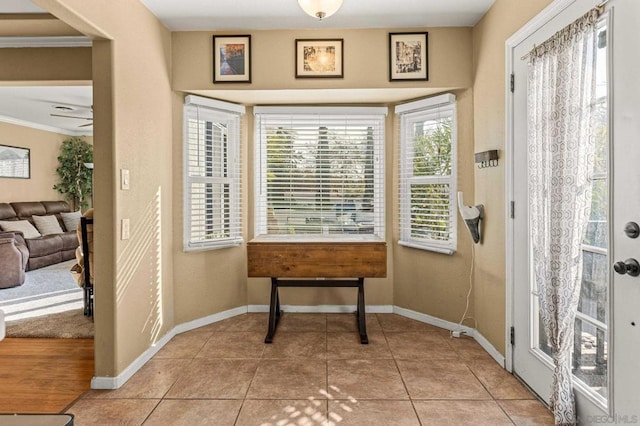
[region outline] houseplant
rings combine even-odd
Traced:
[[[62,142],[60,153],[58,157],[59,166],[56,170],[59,178],[58,183],[52,186],[69,201],[73,209],[82,209],[88,207],[88,201],[92,193],[92,170],[86,167],[84,163],[93,163],[93,146],[80,137],[70,137]]]

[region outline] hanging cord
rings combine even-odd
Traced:
[[[465,320],[469,319],[473,319],[474,323],[474,328],[477,328],[477,320],[472,316],[467,316],[468,311],[469,307],[470,298],[473,288],[473,276],[475,261],[475,245],[472,241],[471,248],[471,252],[472,256],[471,259],[471,263],[469,277],[469,288],[466,299],[466,306],[461,318],[458,324],[459,328],[461,328]],[[453,329],[450,332],[450,337],[453,338]],[[462,334],[462,333],[459,329],[458,331]]]

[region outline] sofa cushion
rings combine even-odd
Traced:
[[[36,238],[40,237],[41,235],[38,231],[29,221],[25,220],[17,220],[15,221],[0,221],[0,227],[5,231],[19,231],[23,233],[25,239]]]
[[[28,263],[27,270],[32,270],[37,269],[61,262],[63,261],[63,257],[62,252],[56,252],[49,255],[38,257],[29,257]]]
[[[0,220],[12,219],[16,218],[17,215],[13,208],[12,208],[10,204],[6,203],[0,203]]]
[[[57,234],[55,235],[49,235],[38,238],[32,239],[26,239],[26,243],[29,250],[30,258],[46,256],[63,250],[63,241],[60,235],[62,234]]]
[[[65,232],[61,234],[58,234],[62,241],[62,247],[63,251],[70,250],[75,250],[79,246],[79,242],[77,237],[77,233],[72,231],[68,231],[70,232]]]
[[[44,205],[40,202],[13,202],[15,203],[10,203],[18,218],[30,220],[33,215],[38,215],[43,216],[47,214]]]
[[[58,234],[64,233],[55,215],[40,216],[34,215],[32,218],[38,231],[43,235]]]
[[[65,227],[66,231],[75,231],[78,227],[79,222],[80,224],[81,213],[79,210],[74,212],[61,212],[60,214]]]
[[[71,211],[70,207],[68,203],[64,201],[43,201],[42,204],[44,205],[47,215],[55,214],[65,212],[69,212]]]

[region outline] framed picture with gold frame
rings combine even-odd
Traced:
[[[389,33],[389,81],[407,81],[428,80],[428,32],[418,32],[416,33]]]
[[[295,39],[296,65],[295,78],[343,78],[344,69],[343,64],[343,39]]]
[[[214,83],[233,83],[237,82],[244,83],[251,83],[251,35],[238,35],[236,36],[213,36],[213,79]]]

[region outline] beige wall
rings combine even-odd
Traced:
[[[474,92],[474,131],[476,152],[497,148],[504,156],[505,102],[505,41],[528,21],[552,1],[550,0],[530,0],[526,1],[498,0],[473,30]],[[505,353],[505,207],[505,158],[500,158],[498,168],[475,169],[475,203],[484,204],[486,217],[484,223],[484,242],[476,249],[474,305],[478,331],[501,353]]]
[[[389,82],[388,69],[388,33],[395,29],[351,29],[240,31],[234,34],[251,34],[252,62],[252,84],[212,84],[212,32],[173,32],[173,90],[186,91],[213,89],[248,90],[293,89],[313,89],[392,88],[423,87],[448,89],[471,87],[471,28],[447,28],[415,29],[429,32],[429,82]],[[295,79],[295,42],[296,38],[344,38],[344,79]]]
[[[0,85],[17,84],[43,83],[54,84],[81,84],[91,80],[92,71],[91,64],[91,48],[83,47],[75,47],[71,48],[6,48],[0,49]]]
[[[504,121],[504,40],[549,1],[518,2],[499,0],[476,28],[429,28],[430,81],[426,82],[388,82],[386,53],[389,29],[269,31],[252,32],[253,84],[212,85],[211,33],[196,32],[169,33],[140,3],[123,0],[94,2],[79,0],[34,0],[82,33],[98,37],[93,50],[96,164],[96,251],[102,253],[96,265],[97,280],[96,297],[96,374],[103,377],[118,374],[173,325],[248,303],[267,304],[265,284],[251,280],[247,287],[245,247],[187,254],[182,252],[182,140],[181,93],[218,88],[234,90],[276,89],[428,87],[440,91],[457,89],[459,134],[458,187],[468,193],[475,187],[475,202],[487,205],[485,243],[477,247],[476,290],[472,308],[480,330],[496,348],[504,352],[504,185],[503,166],[477,172],[472,163],[472,152],[487,148],[502,148]],[[394,130],[391,124],[387,129],[387,211],[390,269],[388,278],[368,286],[368,304],[394,304],[451,321],[460,319],[468,286],[467,273],[470,263],[470,244],[464,228],[459,229],[459,251],[452,257],[396,246],[397,236],[393,220],[397,207],[397,193],[393,178],[396,168]],[[339,37],[345,39],[345,79],[295,80],[292,48],[296,37]],[[327,294],[291,294],[284,303],[352,303],[350,294],[339,291]],[[247,116],[247,133],[243,144],[245,159],[245,182],[251,182],[251,116]],[[120,168],[131,169],[132,190],[124,192],[117,189]],[[118,240],[120,219],[131,218],[132,239],[126,241]],[[244,185],[246,223],[253,222],[251,185]]]
[[[173,136],[173,163],[174,185],[173,224],[175,231],[173,235],[173,259],[175,271],[174,278],[174,300],[176,325],[240,306],[246,305],[247,295],[246,245],[215,250],[183,252],[183,179],[182,175],[183,165],[183,110],[184,96],[177,93],[174,96],[173,121],[174,125]],[[245,131],[247,124],[247,115],[242,118],[242,182],[247,182],[248,166],[248,135]],[[247,205],[248,192],[245,184],[243,188],[243,206]],[[243,221],[245,240],[247,233],[247,220]],[[244,211],[242,216],[247,218]]]
[[[173,243],[172,150],[172,96],[170,83],[171,67],[171,39],[169,31],[138,1],[120,0],[87,2],[83,0],[35,0],[36,4],[42,7],[82,33],[95,37],[92,57],[94,97],[95,200],[96,270],[95,294],[96,300],[96,376],[111,377],[119,374],[174,326],[172,247]],[[121,168],[130,169],[131,190],[119,190],[119,177]],[[126,218],[130,219],[131,235],[130,240],[120,240],[120,222]]]
[[[57,157],[62,143],[68,136],[51,132],[0,122],[0,145],[8,145],[30,149],[30,167],[31,175],[29,179],[0,178],[0,202],[59,200],[64,198],[52,187],[57,181],[56,169],[58,165]]]
[[[389,82],[387,51],[389,29],[252,31],[252,84],[213,84],[211,58],[212,32],[173,32],[173,89],[188,92],[198,92],[214,89],[236,90],[327,89],[379,88],[386,89],[417,87],[441,91],[472,87],[472,48],[470,28],[422,28],[429,32],[429,82]],[[451,307],[445,318],[454,320],[464,308],[467,280],[463,273],[449,275],[432,271],[450,268],[461,270],[461,265],[470,265],[470,254],[468,250],[451,257],[409,249],[400,249],[395,243],[397,187],[393,180],[396,149],[393,105],[389,105],[389,113],[386,125],[386,195],[388,259],[388,278],[367,280],[367,305],[398,305],[436,316],[441,312],[442,302]],[[207,284],[194,284],[214,296],[219,286],[226,295],[231,289],[238,295],[246,282],[246,298],[243,304],[268,305],[270,287],[267,279],[246,279],[246,249],[228,249],[198,254],[182,255],[176,247],[176,271],[188,270],[198,278],[210,277]],[[295,79],[294,56],[295,38],[344,38],[344,79]],[[355,305],[355,292],[348,289],[306,289],[282,289],[282,303],[293,305]],[[250,239],[253,235],[253,124],[252,109],[247,109],[246,139],[243,144],[248,172],[243,191],[247,200],[244,216],[248,227],[244,237]],[[460,91],[460,136],[462,141],[460,161],[468,163],[472,155],[472,129],[471,90]],[[184,298],[176,285],[176,302],[190,300],[191,305],[186,304],[176,308],[176,318],[183,312],[189,312],[187,319],[198,318],[203,302],[198,300],[199,293],[184,293]],[[462,174],[461,185],[470,193],[473,187],[473,175],[468,167]],[[427,281],[414,279],[416,264],[429,266],[418,268],[431,278]],[[176,141],[181,136],[182,116],[176,116],[173,121],[180,126],[174,133]],[[217,272],[225,261],[231,266],[232,276]],[[181,187],[176,184],[175,200],[182,199]],[[178,177],[183,165],[176,161],[174,172]],[[175,147],[173,156],[181,155],[180,147]],[[433,293],[438,293],[438,303],[433,303]],[[415,301],[415,293],[425,296]],[[181,221],[176,221],[174,226],[181,226]],[[233,283],[236,278],[243,280]]]
[[[27,37],[36,36],[81,36],[79,32],[50,14],[3,14],[0,20],[0,36],[23,36]]]
[[[397,244],[399,237],[397,221],[398,217],[397,190],[394,189],[393,199],[394,227],[394,304],[409,309],[456,323],[460,320],[465,308],[469,284],[469,277],[471,262],[471,239],[463,222],[458,219],[458,247],[456,253],[450,256],[443,254],[401,246]],[[468,195],[464,200],[469,203],[473,189],[474,170],[473,143],[473,93],[471,89],[452,92],[456,95],[458,140],[457,182],[458,190]],[[393,177],[397,176],[398,161],[395,161]],[[473,303],[467,315],[473,315]],[[397,179],[394,179],[394,188],[397,188]],[[466,325],[473,326],[473,322],[465,322]]]

